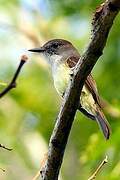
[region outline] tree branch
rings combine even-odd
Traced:
[[[24,54],[21,58],[20,63],[13,77],[13,78],[6,88],[0,93],[0,98],[1,98],[6,94],[12,89],[16,87],[16,81],[23,66],[26,61],[27,61],[28,57],[25,55]]]
[[[91,40],[86,50],[81,57],[74,71],[73,77],[71,77],[71,81],[66,91],[64,100],[61,107],[52,135],[50,139],[49,145],[48,156],[46,163],[41,172],[41,174],[42,180],[57,180],[58,178],[59,172],[62,162],[64,153],[68,138],[74,118],[79,103],[79,99],[81,92],[82,88],[84,84],[85,80],[93,68],[99,57],[101,56],[107,40],[108,34],[112,26],[114,20],[119,11],[120,7],[120,3],[119,0],[108,0],[98,8],[97,9],[94,15],[94,19],[92,25],[92,35]]]

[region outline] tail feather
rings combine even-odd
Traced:
[[[100,127],[100,128],[102,131],[107,141],[107,138],[108,140],[111,132],[110,127],[110,126],[103,113],[99,108],[96,112],[96,116],[94,117],[96,117],[96,121],[97,121]]]

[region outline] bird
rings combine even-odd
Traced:
[[[67,40],[61,39],[52,39],[45,43],[43,46],[27,50],[36,53],[43,54],[49,65],[50,65],[54,84],[55,88],[60,96],[63,98],[67,87],[74,69],[80,58],[81,57],[79,51],[74,47],[72,43]],[[90,119],[95,120],[98,124],[106,140],[109,139],[111,133],[110,126],[102,110],[99,93],[98,92],[96,83],[92,76],[91,72],[87,77],[83,86],[80,98],[78,109],[80,111],[86,116]]]

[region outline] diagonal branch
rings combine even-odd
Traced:
[[[28,57],[25,55],[24,54],[21,58],[20,63],[13,77],[13,78],[6,88],[0,93],[0,98],[1,98],[6,94],[12,89],[16,87],[16,81],[23,66],[26,61],[27,61]]]
[[[43,168],[41,172],[41,174],[42,180],[57,180],[62,162],[64,153],[68,139],[68,138],[74,118],[79,103],[79,99],[81,92],[82,88],[84,84],[85,80],[93,68],[99,57],[101,56],[107,40],[108,34],[112,26],[114,20],[120,9],[120,1],[118,0],[108,0],[98,8],[97,9],[95,13],[94,18],[92,25],[92,35],[91,40],[86,50],[82,55],[80,60],[76,66],[73,77],[71,77],[71,81],[67,90],[65,94],[65,97],[60,110],[51,138],[49,144],[48,157],[44,167]]]

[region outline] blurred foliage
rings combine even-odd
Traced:
[[[0,167],[5,169],[6,173],[0,172],[0,179],[5,180],[21,180],[32,179],[32,178],[40,168],[40,163],[47,151],[47,146],[59,109],[61,100],[54,89],[51,75],[49,72],[49,68],[43,58],[38,56],[28,54],[30,60],[24,67],[17,84],[17,88],[13,90],[3,98],[0,100],[0,143],[13,148],[13,152],[10,152],[0,149]],[[82,52],[86,47],[90,37],[91,22],[93,13],[95,9],[102,1],[98,0],[81,1],[77,0],[60,0],[38,0],[34,1],[30,0],[0,0],[0,47],[1,51],[0,56],[1,63],[0,70],[0,90],[4,89],[3,82],[8,83],[18,64],[19,58],[23,53],[27,53],[27,49],[37,46],[52,38],[63,38],[73,42],[74,45]],[[106,142],[101,134],[97,125],[93,122],[89,120],[78,112],[71,133],[67,147],[61,173],[61,180],[67,180],[71,179],[78,180],[83,180],[88,178],[102,159],[107,155],[109,159],[108,163],[99,174],[97,179],[102,180],[120,180],[120,125],[120,79],[120,38],[119,34],[120,20],[119,15],[116,19],[111,32],[103,55],[98,62],[93,71],[93,73],[97,83],[99,91],[102,97],[109,102],[109,106],[104,110],[112,128],[112,134],[110,140]]]

